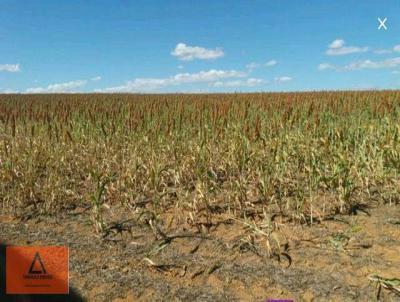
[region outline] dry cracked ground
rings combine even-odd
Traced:
[[[145,215],[132,215],[122,207],[115,207],[109,214],[107,229],[103,236],[96,236],[90,221],[90,210],[80,207],[62,212],[55,216],[38,215],[35,211],[27,209],[24,215],[17,216],[3,213],[0,217],[0,227],[1,241],[15,245],[68,245],[70,249],[70,283],[81,296],[91,301],[264,301],[268,298],[288,298],[298,301],[377,301],[377,287],[367,278],[372,273],[388,278],[400,278],[400,205],[387,204],[359,212],[355,215],[338,216],[334,219],[308,225],[293,223],[277,218],[277,235],[286,252],[280,257],[266,257],[261,245],[256,247],[242,237],[243,225],[233,220],[224,220],[203,232],[174,227],[173,212],[154,228],[147,224]],[[383,288],[380,294],[380,301],[400,301],[400,297]]]

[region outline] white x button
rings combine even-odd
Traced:
[[[387,30],[387,26],[384,24],[387,22],[387,18],[385,17],[382,21],[381,18],[378,18],[379,24],[380,22],[378,29],[379,30],[381,30],[383,28],[385,30]]]

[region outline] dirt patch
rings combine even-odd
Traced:
[[[195,228],[175,228],[173,223],[160,224],[159,228],[169,239],[164,238],[136,216],[116,207],[108,222],[108,226],[113,226],[105,236],[96,236],[85,211],[74,210],[54,216],[41,216],[24,221],[8,215],[0,216],[0,239],[7,244],[24,245],[68,245],[70,249],[70,273],[71,285],[84,297],[92,301],[264,301],[268,298],[291,298],[297,301],[374,301],[378,289],[368,281],[368,275],[375,274],[388,278],[399,278],[400,256],[400,224],[395,223],[400,219],[400,207],[396,205],[385,205],[370,210],[369,215],[361,213],[354,216],[339,216],[332,220],[310,225],[286,223],[280,224],[276,234],[289,257],[274,258],[265,256],[262,241],[257,245],[258,249],[253,251],[243,232],[244,226],[236,222],[223,223],[202,231]],[[398,301],[399,297],[383,289],[381,295],[382,301]],[[167,216],[172,214],[166,213],[163,221],[170,221]]]

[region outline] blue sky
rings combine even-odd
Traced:
[[[277,1],[241,0],[229,1],[207,0],[197,1],[121,0],[107,1],[59,0],[1,0],[0,5],[0,92],[144,92],[220,92],[243,91],[281,91],[359,89],[400,89],[400,0],[283,0]],[[378,18],[386,19],[387,30],[378,30]]]

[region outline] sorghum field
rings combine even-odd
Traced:
[[[247,94],[138,95],[118,94],[0,95],[0,240],[15,244],[70,245],[71,285],[90,301],[263,301],[269,298],[290,298],[299,301],[373,301],[377,295],[384,301],[397,301],[400,290],[400,218],[400,91],[334,92]]]

